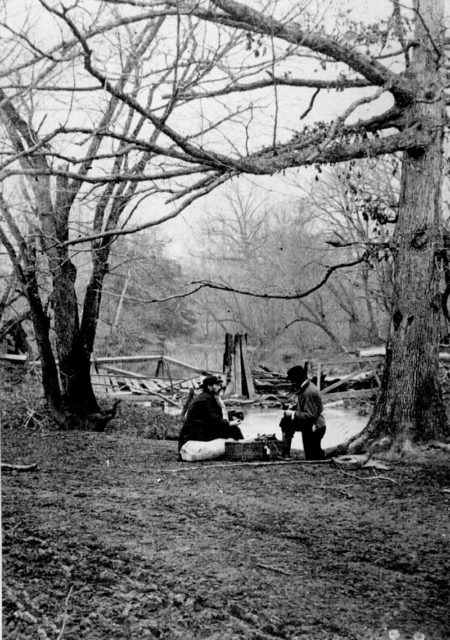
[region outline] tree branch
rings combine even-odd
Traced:
[[[291,143],[278,147],[277,157],[273,157],[270,147],[245,159],[231,162],[236,171],[259,175],[272,175],[288,168],[318,164],[336,163],[354,159],[361,159],[395,153],[400,150],[425,148],[429,144],[432,133],[424,130],[417,126],[413,126],[399,133],[383,137],[370,139],[362,137],[353,142],[349,142],[343,137],[334,140],[329,139],[325,147],[319,145],[321,136],[317,135],[316,139],[306,144],[301,138],[293,139]],[[345,130],[349,136],[352,132],[356,135],[358,130],[356,125]],[[326,131],[322,135],[322,142],[326,137]]]
[[[188,297],[192,295],[202,289],[205,285],[199,284],[192,289],[185,292],[175,294],[161,298],[144,298],[119,294],[109,291],[103,289],[102,293],[111,297],[118,297],[124,300],[131,302],[137,302],[140,304],[150,304],[167,302],[173,300]]]
[[[83,52],[84,67],[89,74],[96,78],[104,89],[114,97],[119,99],[125,104],[150,121],[154,127],[169,137],[175,144],[192,157],[207,164],[213,164],[222,163],[223,167],[227,167],[227,158],[216,153],[212,156],[206,151],[189,143],[185,137],[179,134],[165,123],[163,118],[156,117],[150,110],[145,108],[135,99],[131,96],[112,84],[99,70],[95,68],[92,62],[92,52],[87,43],[85,38],[73,21],[69,17],[66,11],[59,12],[49,6],[44,0],[40,0],[41,4],[47,8],[47,10],[58,16],[65,21],[81,45]]]
[[[370,252],[366,251],[358,258],[352,261],[327,267],[326,273],[317,284],[302,292],[298,292],[291,294],[276,294],[260,293],[223,284],[204,281],[194,281],[190,284],[196,285],[200,285],[205,288],[209,288],[221,291],[237,293],[251,297],[266,299],[291,300],[300,299],[306,297],[320,288],[324,285],[334,272],[340,269],[352,267],[368,260]]]
[[[231,172],[226,174],[218,176],[205,187],[194,193],[181,204],[178,208],[164,216],[155,220],[133,227],[126,229],[116,229],[74,239],[65,241],[62,246],[69,246],[99,240],[105,238],[133,234],[139,231],[159,225],[168,220],[175,218],[195,201],[199,198],[215,189],[218,185],[230,179],[233,175]],[[190,188],[191,191],[196,187],[194,186]]]
[[[218,15],[216,11],[200,11],[195,5],[191,10],[193,14],[202,19],[225,24],[231,27],[250,30],[270,36],[271,34],[285,41],[324,55],[338,62],[342,62],[361,75],[370,83],[380,86],[384,86],[391,91],[398,103],[403,105],[412,103],[416,97],[417,91],[410,80],[406,80],[402,75],[394,73],[373,58],[360,53],[355,49],[348,47],[332,38],[319,32],[315,33],[304,30],[298,22],[292,21],[283,23],[243,3],[232,0],[211,0],[212,4],[222,10],[224,14]],[[181,3],[183,9],[189,8],[189,3]],[[178,0],[169,0],[170,5],[178,4]]]
[[[304,112],[300,115],[300,120],[303,120],[311,111],[314,105],[316,99],[319,94],[321,89],[317,88],[314,92],[311,98],[308,106]]]
[[[277,77],[268,71],[270,79],[266,80],[260,80],[249,83],[242,84],[238,83],[230,85],[222,89],[200,92],[184,92],[180,94],[180,97],[187,101],[198,99],[213,97],[218,97],[235,93],[239,93],[273,87],[274,85],[301,88],[326,89],[339,89],[361,88],[373,86],[371,83],[363,79],[348,79],[343,76],[338,77],[334,80],[326,80],[302,78]]]
[[[402,46],[404,52],[406,67],[410,66],[409,49],[406,42],[404,28],[402,20],[400,5],[399,0],[392,0],[393,8],[393,18],[395,31],[399,41]]]

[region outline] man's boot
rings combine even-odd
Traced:
[[[291,455],[291,450],[292,436],[285,433],[283,433],[282,436],[282,458],[285,459],[290,459]]]

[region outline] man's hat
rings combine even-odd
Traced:
[[[223,381],[220,377],[216,376],[209,376],[205,377],[200,386],[204,389],[215,384],[219,384],[222,385]]]
[[[305,381],[307,377],[307,372],[305,368],[299,365],[291,368],[287,371],[287,377],[289,381],[295,384],[299,384]]]

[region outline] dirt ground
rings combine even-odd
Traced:
[[[131,421],[123,410],[108,433],[55,432],[42,421],[9,419],[3,402],[2,463],[40,463],[36,472],[2,474],[3,582],[3,639],[46,640],[208,639],[213,640],[268,639],[337,640],[444,640],[450,637],[449,541],[450,459],[436,449],[420,461],[392,465],[388,471],[361,470],[344,472],[331,463],[257,466],[236,466],[236,462],[177,463],[176,442],[149,438],[153,431],[137,426],[139,410]]]

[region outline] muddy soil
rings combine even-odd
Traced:
[[[446,640],[450,629],[449,548],[450,459],[435,449],[418,461],[393,464],[388,471],[342,471],[331,463],[255,466],[239,466],[232,462],[177,463],[176,441],[154,440],[123,412],[109,433],[55,432],[43,421],[7,421],[3,410],[2,462],[39,463],[37,472],[2,473],[3,556],[3,638],[21,640],[137,640],[149,638],[199,640],[283,639],[322,640]]]

